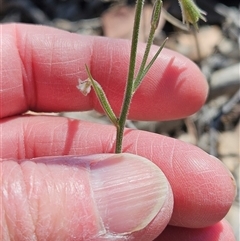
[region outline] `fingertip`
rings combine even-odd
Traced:
[[[154,134],[135,130],[126,132],[124,143],[125,151],[133,153],[137,150],[137,154],[151,159],[164,173],[170,182],[174,195],[174,207],[173,214],[171,218],[170,224],[184,227],[195,228],[210,226],[222,219],[226,215],[234,200],[236,193],[236,186],[233,177],[220,160],[209,155],[199,148],[175,139]]]
[[[167,224],[171,216],[173,200],[170,187],[165,176],[158,167],[148,160],[139,156],[124,153],[122,154],[98,154],[87,156],[60,156],[44,157],[27,160],[12,161],[6,160],[2,163],[4,172],[3,179],[3,185],[4,193],[3,200],[6,217],[4,229],[9,231],[8,236],[19,240],[25,232],[24,238],[35,237],[40,240],[56,239],[66,240],[70,237],[77,237],[81,240],[88,240],[94,238],[93,240],[126,240],[134,237],[138,240],[152,241]],[[16,175],[8,175],[11,169],[11,173]]]
[[[174,226],[168,226],[159,237],[154,240],[155,241],[177,240],[180,241],[193,241],[191,240],[198,241],[229,241],[236,241],[233,231],[231,227],[227,222],[226,220],[223,220],[209,227],[202,228],[196,229],[192,228],[185,228]]]
[[[144,110],[138,113],[138,119],[146,119],[147,112],[151,113],[148,116],[150,120],[166,120],[183,118],[192,114],[199,110],[205,102],[208,94],[208,85],[206,79],[197,65],[184,56],[169,49],[163,49],[159,57],[153,65],[135,95],[131,106],[131,110],[136,112],[140,108]],[[153,52],[157,50],[157,46],[153,46]],[[130,116],[131,118],[131,111]]]
[[[133,236],[138,240],[151,240],[159,234],[166,226],[170,219],[173,206],[173,198],[171,188],[165,176],[157,166],[147,159],[139,156],[127,153],[120,154],[108,154],[109,157],[91,165],[92,174],[91,177],[93,190],[98,210],[105,227],[108,231],[108,234],[128,235]]]

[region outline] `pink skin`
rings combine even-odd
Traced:
[[[231,241],[235,240],[235,238],[233,234],[231,226],[225,220],[221,220],[223,221],[219,222],[214,225],[210,227],[195,229],[182,228],[174,226],[168,226],[159,237],[154,240],[155,241],[177,240],[178,241],[204,241]]]
[[[104,126],[60,117],[40,116],[20,116],[29,109],[38,112],[76,111],[94,109],[102,111],[93,91],[85,98],[76,87],[79,79],[87,79],[84,64],[88,65],[94,78],[100,83],[108,96],[115,112],[119,113],[124,85],[126,78],[130,45],[128,41],[82,36],[42,26],[18,25],[1,25],[1,77],[0,81],[1,117],[2,142],[0,151],[3,161],[0,169],[3,174],[3,185],[16,182],[22,187],[39,184],[43,178],[49,186],[40,185],[41,194],[47,199],[39,198],[37,204],[25,205],[29,190],[24,190],[20,199],[13,198],[10,202],[4,203],[4,212],[15,214],[31,213],[34,220],[24,220],[3,223],[3,229],[12,232],[19,230],[18,235],[23,233],[39,235],[38,230],[44,233],[49,232],[53,233],[52,241],[60,225],[58,213],[54,207],[46,207],[45,212],[38,208],[48,199],[58,199],[61,205],[65,205],[63,188],[59,197],[54,193],[49,193],[45,189],[72,178],[73,168],[71,162],[65,166],[57,165],[51,166],[45,157],[45,166],[36,165],[38,159],[23,163],[22,160],[45,156],[84,155],[113,152],[114,148],[115,129],[111,126]],[[233,241],[234,237],[228,224],[221,220],[228,211],[235,196],[235,186],[233,178],[219,161],[195,147],[167,137],[136,130],[125,130],[124,151],[146,157],[156,164],[165,174],[171,186],[174,197],[174,209],[171,208],[172,201],[170,192],[161,211],[147,227],[128,236],[132,240],[152,240],[164,229],[171,214],[173,214],[169,224],[179,227],[168,226],[163,233],[164,240],[175,240],[175,237],[196,237],[200,240],[212,241],[208,233],[216,237],[214,241],[226,240]],[[152,68],[134,97],[129,115],[130,119],[147,120],[165,120],[183,118],[197,111],[203,104],[207,95],[207,83],[199,70],[189,59],[169,50],[164,50]],[[96,217],[90,216],[90,218],[69,222],[65,228],[57,232],[65,241],[70,229],[76,237],[81,237],[81,229],[87,228],[90,234],[96,227],[91,223],[96,222]],[[86,201],[68,200],[69,209],[66,215],[87,206],[90,211],[92,207],[86,190]],[[81,177],[87,188],[89,183],[84,171]],[[43,221],[48,212],[52,215],[49,223]],[[139,49],[139,62],[143,51],[142,44]],[[66,172],[64,178],[59,174],[63,168]],[[34,176],[36,182],[29,180]],[[5,175],[11,171],[14,175]],[[14,236],[18,241],[20,236]],[[34,175],[30,171],[35,170]],[[40,195],[36,190],[36,195]]]

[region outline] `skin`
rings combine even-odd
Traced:
[[[79,173],[86,161],[81,157],[76,169],[72,156],[78,156],[97,154],[94,159],[101,157],[100,153],[114,153],[115,127],[96,124],[66,118],[42,115],[21,115],[30,110],[38,112],[81,111],[93,109],[101,112],[102,110],[93,91],[85,98],[76,87],[79,78],[85,80],[87,77],[84,65],[88,65],[94,78],[101,84],[109,99],[116,114],[120,111],[127,70],[130,45],[128,41],[76,35],[48,27],[16,24],[1,25],[1,76],[0,81],[1,93],[0,126],[2,142],[0,146],[1,160],[0,170],[2,178],[1,185],[2,227],[0,235],[6,240],[74,240],[70,237],[80,237],[76,240],[152,240],[158,236],[157,240],[199,240],[212,241],[235,240],[231,228],[227,222],[223,220],[235,197],[235,183],[232,176],[219,160],[210,156],[198,148],[171,138],[138,130],[126,130],[123,147],[123,151],[141,156],[150,160],[162,170],[169,182],[169,190],[162,208],[148,225],[119,239],[92,237],[99,218],[93,215],[93,208],[89,191],[91,187],[85,168]],[[166,120],[183,118],[196,112],[204,103],[208,90],[206,81],[197,66],[186,58],[165,48],[134,96],[129,114],[129,119],[140,120]],[[86,188],[86,192],[82,196],[74,189],[72,196],[68,195],[66,185],[80,183],[79,178]],[[144,48],[140,45],[138,53],[138,63],[139,65]],[[81,214],[81,210],[88,210],[83,218],[73,218]],[[58,217],[59,207],[64,208],[69,208]],[[50,199],[59,205],[51,205]],[[65,218],[64,228],[60,221]],[[78,174],[76,179],[73,174],[75,170]],[[44,239],[42,235],[48,233],[48,237]],[[58,187],[57,191],[51,192],[54,187]],[[28,213],[31,218],[23,218]],[[83,239],[83,230],[87,231]],[[19,184],[12,188],[11,184]],[[23,190],[20,196],[18,190]],[[136,171],[140,167],[136,164]],[[151,51],[153,56],[155,48]]]

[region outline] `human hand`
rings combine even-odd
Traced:
[[[205,153],[197,147],[163,136],[138,130],[126,130],[123,146],[124,152],[132,153],[140,156],[102,154],[98,153],[112,153],[114,149],[115,127],[96,124],[59,117],[22,115],[29,110],[40,112],[78,111],[93,109],[102,111],[93,91],[86,98],[77,90],[78,78],[85,79],[87,76],[84,65],[88,65],[94,78],[101,84],[107,95],[115,112],[119,113],[126,78],[130,45],[129,41],[75,35],[49,27],[11,24],[1,26],[1,73],[0,86],[1,112],[1,134],[2,140],[0,152],[2,158],[1,169],[2,234],[3,240],[137,240],[149,241],[159,236],[156,240],[180,241],[201,240],[207,241],[234,240],[233,234],[227,222],[222,220],[234,200],[235,186],[233,178],[221,162]],[[149,72],[133,99],[129,115],[130,119],[147,120],[163,120],[183,118],[197,111],[204,103],[207,93],[207,85],[200,71],[191,61],[172,51],[164,50]],[[140,46],[138,57],[141,58],[143,50]],[[147,220],[147,212],[155,215]],[[164,179],[160,169],[164,172],[168,180]],[[139,156],[150,159],[155,165]]]

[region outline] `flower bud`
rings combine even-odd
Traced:
[[[151,25],[155,28],[153,29],[157,29],[159,22],[160,18],[160,14],[162,5],[162,1],[160,0],[156,0],[153,6],[153,10],[151,20]]]
[[[198,30],[198,24],[197,24],[200,19],[201,19],[204,21],[206,21],[206,18],[202,15],[206,15],[206,12],[202,10],[195,4],[193,0],[179,0],[179,3],[182,11],[182,15],[183,23],[187,25],[188,29],[190,24],[191,24],[196,28],[194,29]]]

